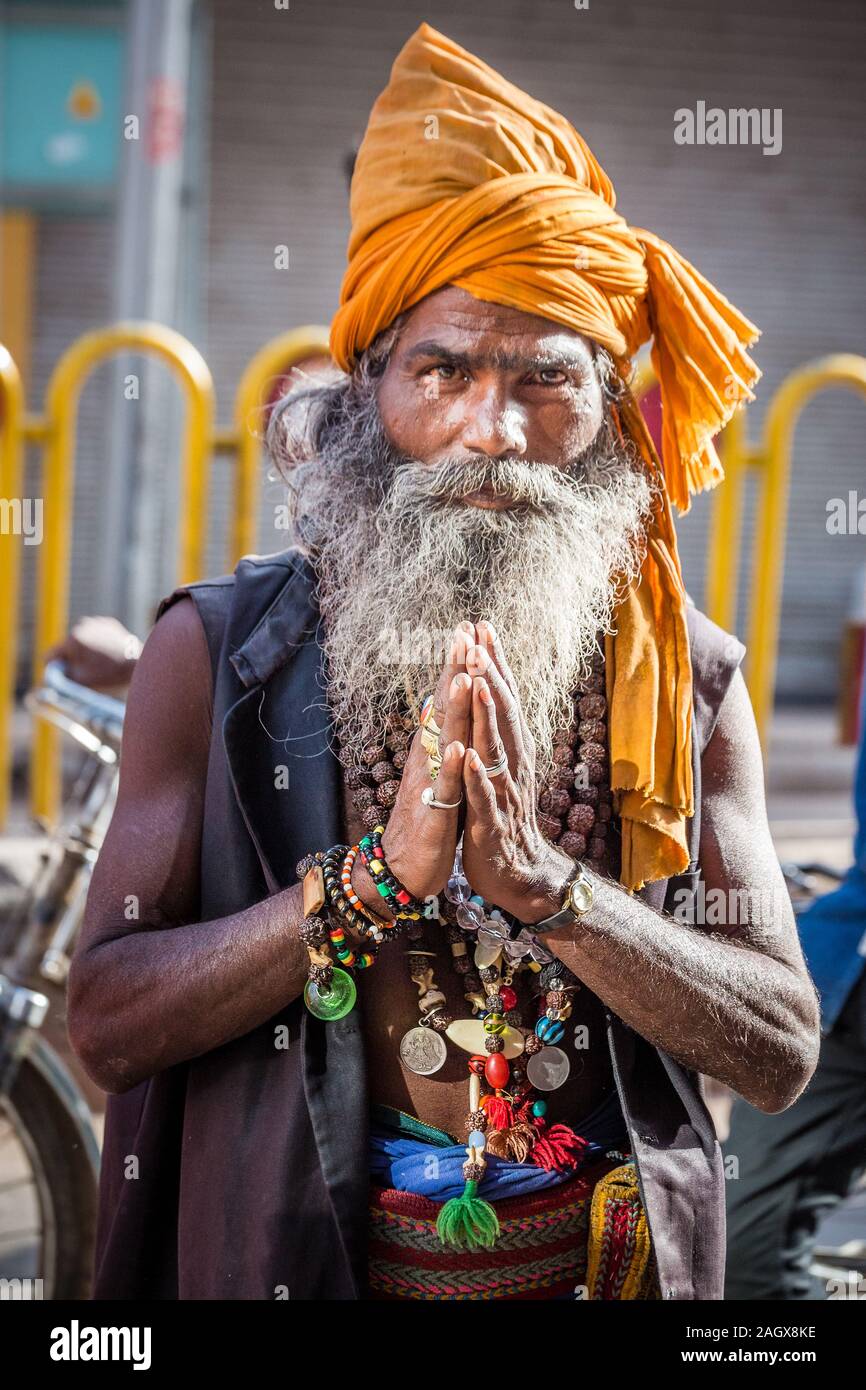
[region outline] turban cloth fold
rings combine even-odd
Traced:
[[[686,820],[694,812],[691,760],[691,671],[685,615],[686,601],[677,550],[671,505],[685,512],[694,493],[715,486],[724,476],[712,439],[743,401],[751,400],[760,372],[746,351],[760,332],[671,245],[620,217],[612,184],[581,136],[563,117],[509,83],[487,65],[424,23],[395,59],[388,85],[374,105],[353,173],[348,264],[329,341],[335,361],[347,371],[393,318],[448,284],[477,296],[566,326],[607,348],[624,375],[635,352],[649,340],[663,408],[660,459],[630,392],[621,407],[625,427],[662,487],[651,521],[642,573],[616,609],[616,635],[607,639],[611,777],[622,822],[622,883],[630,889],[684,870],[688,863]]]

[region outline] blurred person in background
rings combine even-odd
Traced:
[[[810,1273],[819,1221],[848,1195],[866,1170],[866,850],[866,693],[860,707],[858,759],[855,772],[854,801],[857,826],[852,863],[840,888],[816,900],[797,920],[801,944],[821,1001],[822,1050],[814,1076],[798,1101],[780,1114],[761,1113],[740,1097],[733,1102],[729,1135],[722,1149],[727,1160],[736,1160],[737,1170],[727,1181],[728,1254],[725,1298],[745,1300],[816,1300],[828,1297],[827,1283]]]
[[[44,660],[61,662],[68,678],[80,684],[105,693],[123,696],[130,682],[144,643],[115,618],[107,615],[85,615],[75,622],[64,639],[47,650]]]

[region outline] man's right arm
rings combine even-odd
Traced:
[[[194,603],[186,597],[169,608],[153,628],[134,673],[127,704],[117,806],[93,873],[82,932],[74,954],[68,986],[68,1026],[72,1045],[90,1076],[104,1091],[120,1093],[161,1070],[214,1049],[264,1023],[299,995],[307,977],[308,953],[296,934],[304,914],[299,883],[229,917],[204,922],[198,921],[201,836],[212,711],[211,663],[204,631]]]

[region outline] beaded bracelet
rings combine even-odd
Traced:
[[[377,956],[377,951],[369,948],[356,952],[348,941],[344,929],[340,926],[335,926],[329,932],[329,938],[341,963],[348,968],[366,969],[370,967],[375,963]]]
[[[323,862],[326,856],[319,851],[303,857],[296,867],[297,876],[303,882],[303,906],[305,917],[298,930],[299,937],[308,950],[309,960],[308,978],[304,991],[304,1002],[309,1012],[321,1020],[333,1022],[346,1016],[355,1005],[357,992],[353,978],[348,972],[335,965],[328,951],[330,931],[327,916],[327,897],[324,883]]]
[[[366,915],[352,906],[343,894],[340,874],[344,858],[350,847],[338,844],[324,854],[322,861],[322,867],[325,890],[328,906],[336,911],[353,929],[363,936],[372,935],[372,923]]]
[[[370,921],[368,932],[374,941],[381,943],[387,930],[393,931],[397,924],[393,920],[379,916],[366,906],[354,891],[351,880],[352,871],[359,852],[359,846],[355,845],[349,849],[343,861],[340,873],[340,880],[344,896],[352,907]]]
[[[425,906],[404,887],[388,867],[381,845],[381,839],[385,826],[378,825],[359,842],[359,852],[362,862],[368,870],[380,895],[390,902],[398,919],[419,920],[425,913]]]

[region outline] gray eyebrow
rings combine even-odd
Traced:
[[[538,352],[529,356],[511,351],[503,347],[494,348],[491,352],[475,353],[452,349],[432,338],[418,343],[405,354],[407,363],[421,357],[438,357],[454,365],[467,369],[491,368],[499,370],[511,371],[515,370],[530,371],[557,369],[586,370],[586,359],[565,349]]]

